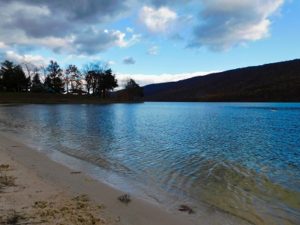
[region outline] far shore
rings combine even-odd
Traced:
[[[141,103],[144,101],[131,101],[117,98],[113,97],[108,97],[104,99],[98,96],[88,95],[80,95],[62,94],[40,93],[34,93],[26,92],[20,93],[14,92],[16,93],[10,92],[0,92],[0,104],[98,104],[121,103]]]
[[[0,223],[8,220],[17,221],[16,224],[97,224],[104,224],[111,225],[115,224],[132,225],[183,225],[202,224],[201,221],[196,221],[189,215],[181,212],[175,213],[170,212],[155,204],[149,202],[145,200],[130,196],[131,200],[127,205],[117,199],[125,193],[111,187],[104,183],[95,180],[79,171],[74,171],[67,167],[51,160],[46,155],[15,140],[6,133],[0,133],[0,173],[3,183],[0,183]]]

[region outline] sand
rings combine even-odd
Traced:
[[[115,189],[108,185],[95,180],[79,171],[74,171],[67,167],[51,160],[44,154],[21,143],[6,135],[0,134],[0,224],[104,224],[145,225],[185,225],[194,224],[192,217],[185,212],[174,213],[166,210],[160,206],[134,196],[130,196],[130,200],[127,204],[121,202],[118,198],[124,194],[122,191]]]

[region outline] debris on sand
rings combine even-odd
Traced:
[[[118,200],[122,202],[123,203],[127,204],[131,202],[131,200],[130,195],[126,194],[123,195],[118,197]]]
[[[8,164],[0,164],[0,190],[8,187],[16,186],[15,183],[16,178],[12,176],[7,175],[6,171],[7,172],[10,168],[10,165]]]
[[[2,190],[3,192],[3,189],[10,187],[12,187],[16,186],[15,182],[16,178],[12,176],[9,176],[5,174],[1,173],[1,170],[0,173],[0,194]]]
[[[103,225],[108,223],[103,218],[99,217],[98,213],[98,208],[89,202],[87,195],[80,195],[75,197],[70,200],[67,200],[62,203],[57,202],[53,201],[39,201],[34,203],[33,208],[34,209],[33,213],[40,221],[51,222],[55,221],[59,224],[71,224],[94,225]]]
[[[0,224],[11,225],[13,225],[20,224],[20,220],[21,221],[25,220],[25,217],[19,213],[14,210],[9,210],[2,216],[0,216]]]
[[[69,173],[73,174],[81,174],[83,172],[79,171],[73,171]]]
[[[180,207],[178,209],[179,211],[186,212],[189,214],[194,214],[195,212],[192,208],[186,205],[180,205]]]
[[[0,164],[0,171],[5,171],[9,169],[10,167],[10,165],[8,164]]]

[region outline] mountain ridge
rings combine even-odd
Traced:
[[[198,76],[174,82],[170,82],[154,84],[144,86],[145,101],[292,101],[300,101],[300,59],[294,59],[294,60],[272,63],[256,66],[251,66],[243,68],[233,69],[227,71],[214,73],[202,76]]]

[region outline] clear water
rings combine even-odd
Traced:
[[[160,203],[175,209],[179,203],[188,203],[196,209],[200,218],[215,212],[238,218],[246,224],[267,225],[300,224],[300,104],[262,103],[146,103],[142,104],[74,105],[13,105],[0,107],[0,130],[14,134],[44,149],[54,149],[96,165],[102,171],[106,171],[109,182],[126,187],[130,190],[140,190]],[[228,218],[219,224],[237,224]],[[124,181],[130,181],[125,186]]]

